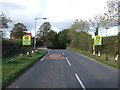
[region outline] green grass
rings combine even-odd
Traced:
[[[16,56],[8,58],[3,58],[2,63],[2,86],[4,87],[8,85],[9,84],[19,76],[29,67],[39,59],[37,58],[43,58],[41,57],[47,53],[48,52],[41,50],[37,50],[39,51],[33,54],[31,54],[31,57],[25,56],[27,55],[20,56]],[[13,59],[12,61],[10,60]]]
[[[118,60],[116,63],[114,60],[115,57],[112,55],[107,55],[108,57],[108,61],[105,60],[106,56],[106,55],[103,54],[103,56],[102,54],[100,58],[97,56],[92,55],[92,53],[83,51],[76,49],[72,48],[68,48],[68,49],[76,52],[91,58],[95,60],[99,61],[105,64],[109,65],[118,69],[120,69],[120,64],[118,64]]]

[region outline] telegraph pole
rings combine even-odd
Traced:
[[[108,61],[108,56],[107,53],[108,55],[108,50],[106,46],[106,61]],[[107,30],[108,28],[106,26],[106,41],[107,39]]]

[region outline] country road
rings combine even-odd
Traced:
[[[26,72],[8,87],[9,88],[81,88],[84,90],[86,90],[86,88],[118,88],[118,69],[112,68],[114,67],[109,66],[97,61],[91,59],[83,56],[75,52],[65,49],[51,49],[45,56],[36,63]]]

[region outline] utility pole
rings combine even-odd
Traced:
[[[106,61],[108,61],[108,56],[107,53],[108,55],[108,50],[106,46]],[[106,38],[107,38],[107,31],[108,27],[106,27]],[[106,39],[106,40],[107,40],[107,39]]]

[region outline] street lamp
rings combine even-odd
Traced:
[[[40,19],[44,19],[44,20],[48,18],[35,18],[35,32],[34,43],[34,51],[36,48],[36,20]]]
[[[108,27],[106,27],[106,38],[107,38],[107,31]],[[108,54],[108,49],[106,47],[106,54]],[[108,61],[108,55],[106,55],[106,61]],[[106,39],[106,40],[107,40],[107,39]]]

